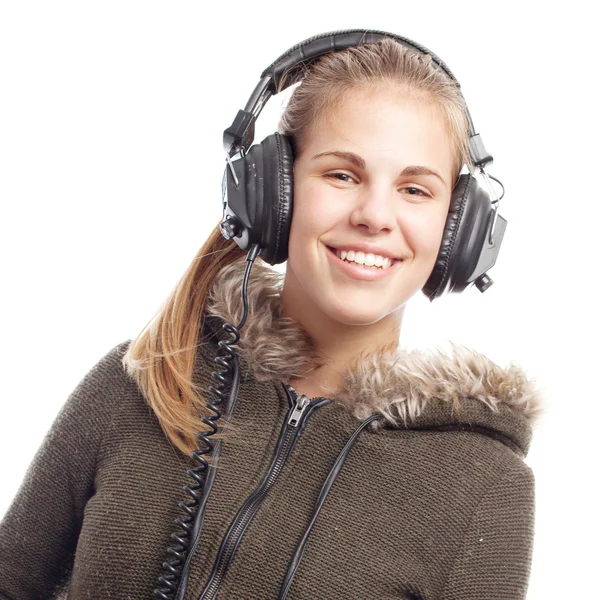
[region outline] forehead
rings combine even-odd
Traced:
[[[423,164],[443,171],[449,176],[453,167],[454,152],[446,121],[440,109],[434,105],[391,88],[378,89],[352,89],[337,102],[322,112],[320,118],[316,119],[305,141],[304,148],[310,155],[333,150],[344,150],[353,152],[362,157],[369,166],[393,164],[395,168],[413,164]]]

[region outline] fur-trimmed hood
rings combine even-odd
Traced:
[[[344,405],[361,421],[377,411],[384,418],[372,424],[372,428],[393,427],[424,429],[471,429],[498,439],[522,455],[527,454],[532,434],[532,426],[543,410],[542,394],[517,364],[502,368],[480,353],[451,342],[452,354],[437,349],[428,351],[395,349],[359,357],[345,370],[343,391],[330,398]],[[287,381],[308,375],[319,363],[315,348],[306,332],[293,319],[279,315],[279,302],[283,276],[257,257],[248,281],[248,317],[241,331],[237,350],[245,377],[259,381]],[[222,321],[238,324],[242,316],[241,287],[246,263],[245,256],[222,269],[215,279],[207,305],[207,325],[218,339],[228,338],[219,327]]]

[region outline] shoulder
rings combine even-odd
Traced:
[[[102,355],[76,385],[61,408],[47,436],[59,445],[62,439],[64,443],[73,442],[97,445],[109,425],[115,411],[127,396],[133,396],[137,387],[135,383],[128,375],[123,362],[123,357],[131,341],[126,340],[113,347]]]
[[[401,482],[408,479],[417,487],[422,487],[422,494],[427,496],[432,489],[437,490],[436,497],[440,503],[439,510],[444,510],[443,505],[449,503],[466,523],[484,500],[495,502],[501,495],[508,501],[518,498],[527,504],[531,502],[534,486],[534,476],[532,470],[521,455],[499,440],[484,433],[466,430],[412,429],[384,429],[363,438],[368,444],[366,449],[385,465],[386,479]]]
[[[118,402],[119,394],[125,390],[136,386],[134,381],[127,372],[122,360],[132,340],[127,340],[118,344],[102,355],[76,385],[62,411],[62,416],[66,416],[71,413],[80,410],[93,411],[102,410]]]
[[[96,395],[109,397],[114,391],[120,391],[124,388],[131,387],[134,381],[128,374],[123,359],[132,340],[126,340],[118,344],[102,355],[88,372],[84,376],[79,383],[78,387],[87,392],[92,392]]]

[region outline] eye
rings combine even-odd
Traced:
[[[325,175],[325,177],[333,179],[337,181],[348,183],[352,182],[356,183],[356,180],[351,176],[346,173],[340,172],[336,172],[334,173],[329,173]]]
[[[402,190],[408,190],[408,194],[411,196],[424,197],[430,197],[430,194],[419,188],[413,186],[409,186],[409,187],[402,188]]]

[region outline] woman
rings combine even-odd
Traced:
[[[405,304],[418,290],[426,291],[441,250],[462,165],[471,166],[468,116],[456,83],[427,57],[386,36],[378,41],[327,52],[308,66],[281,119],[280,130],[290,142],[293,164],[293,209],[284,280],[259,257],[247,282],[247,319],[239,332],[239,383],[215,434],[202,436],[215,413],[204,404],[215,395],[214,358],[232,335],[222,324],[244,322],[241,293],[248,255],[217,226],[166,303],[142,334],[115,347],[84,377],[66,403],[40,449],[0,529],[0,598],[215,598],[479,599],[526,598],[534,531],[534,479],[525,459],[540,406],[539,394],[516,365],[503,370],[478,353],[453,345],[453,354],[406,352],[398,344]],[[217,440],[203,473],[202,440]],[[235,163],[227,178],[235,179]]]

